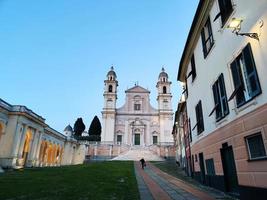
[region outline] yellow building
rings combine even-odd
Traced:
[[[85,152],[85,146],[80,144],[74,139],[59,132],[51,128],[45,123],[45,119],[32,111],[25,106],[17,105],[11,105],[0,98],[0,167],[7,168],[37,167],[40,166],[55,166],[77,164],[83,163]]]

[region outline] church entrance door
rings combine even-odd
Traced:
[[[140,134],[135,134],[134,141],[134,145],[140,145]]]

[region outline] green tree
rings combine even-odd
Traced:
[[[74,135],[77,136],[81,136],[86,127],[85,126],[83,122],[82,118],[77,118],[77,119],[74,125]]]
[[[91,135],[95,135],[100,136],[101,134],[101,124],[98,117],[96,116],[95,116],[92,121],[88,131],[89,136]]]

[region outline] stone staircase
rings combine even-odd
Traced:
[[[142,158],[143,158],[147,161],[161,161],[165,160],[153,152],[146,148],[138,147],[132,147],[130,150],[112,159],[113,160],[131,160],[138,161]]]

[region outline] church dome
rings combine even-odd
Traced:
[[[110,71],[107,73],[107,77],[114,76],[112,77],[117,78],[116,74],[114,70],[114,67],[112,66]]]
[[[73,132],[73,130],[71,126],[69,124],[64,130],[64,132]]]
[[[166,73],[164,68],[162,68],[162,71],[159,75],[159,79],[164,77],[167,78],[168,78],[168,74]]]

